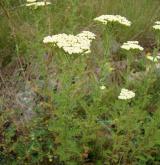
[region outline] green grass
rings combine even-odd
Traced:
[[[154,33],[152,27],[155,21],[160,20],[160,2],[156,0],[61,0],[53,0],[51,5],[33,9],[24,6],[25,1],[19,0],[1,0],[0,5],[0,67],[2,71],[0,75],[1,80],[0,95],[0,164],[5,165],[17,165],[21,164],[36,165],[42,164],[46,165],[50,164],[61,165],[84,165],[91,164],[100,165],[104,164],[109,165],[137,165],[160,164],[160,124],[159,120],[160,116],[160,107],[159,68],[156,68],[155,64],[145,58],[146,53],[157,54],[159,46],[158,44],[159,34]],[[92,42],[91,54],[85,55],[69,55],[58,49],[51,46],[44,45],[42,41],[45,36],[62,33],[73,34],[75,35],[84,30],[86,30],[96,33],[96,39]],[[103,14],[118,14],[124,16],[133,23],[131,27],[115,26],[109,29],[93,21],[94,18]],[[34,106],[31,108],[34,113],[30,120],[24,120],[26,112],[31,103],[28,103],[26,107],[21,106],[16,102],[19,92],[31,90],[34,95]],[[128,40],[139,40],[141,45],[145,48],[143,52],[135,52],[129,53],[120,49],[118,47]],[[122,88],[126,88],[134,91],[136,95],[132,100],[119,100],[118,97]],[[99,89],[103,84],[106,88],[103,90]],[[127,58],[130,54],[133,58]],[[11,68],[15,71],[10,73]],[[24,87],[26,84],[29,89]],[[134,78],[139,74],[138,78]]]

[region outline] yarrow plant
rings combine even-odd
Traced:
[[[52,44],[57,47],[63,49],[64,51],[65,52],[69,54],[87,54],[91,52],[91,48],[90,50],[92,40],[95,39],[96,35],[94,33],[87,31],[82,31],[82,32],[76,35],[72,35],[70,34],[68,35],[64,33],[51,36],[44,37],[43,42],[45,44]]]
[[[115,32],[113,27],[118,25],[122,25],[127,27],[131,26],[131,22],[124,17],[119,15],[101,15],[101,16],[94,18],[94,21],[101,23],[104,25],[105,25],[104,28],[103,42],[104,48],[105,52],[104,50],[104,55],[107,56],[107,60],[109,55],[110,55],[111,45],[113,45],[112,42],[116,40],[115,36],[116,38]]]
[[[122,87],[119,97],[118,95],[118,99],[125,100],[131,99],[135,97],[135,93],[133,91],[123,88]]]
[[[117,23],[127,26],[131,26],[131,22],[124,17],[123,17],[119,15],[102,15],[93,19],[96,20],[94,21],[100,22],[105,25],[106,25],[110,22],[113,23]]]
[[[127,72],[126,79],[128,83],[129,77],[129,76],[131,68],[131,63],[132,63],[134,59],[133,58],[133,52],[134,54],[136,50],[136,53],[138,51],[142,51],[145,49],[141,46],[140,46],[138,41],[128,41],[124,43],[123,44],[121,47],[121,49],[126,50],[127,58]]]

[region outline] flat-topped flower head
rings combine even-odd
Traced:
[[[143,51],[144,49],[144,48],[140,46],[138,41],[128,41],[124,43],[123,44],[121,47],[121,48],[129,51],[130,50],[138,50]]]
[[[27,0],[27,2],[26,6],[29,6],[27,7],[32,6],[35,8],[35,9],[40,6],[50,5],[52,3],[47,1],[45,2],[46,1],[41,1],[37,2],[36,0]]]
[[[158,30],[160,30],[160,21],[156,21],[154,27],[153,25],[153,29]]]
[[[146,58],[151,61],[156,63],[156,61],[157,63],[160,58],[159,56],[153,56],[147,55]]]
[[[160,25],[160,21],[157,21],[154,23]]]
[[[36,2],[36,0],[27,0],[27,3],[31,3]]]
[[[101,86],[100,87],[101,90],[105,90],[106,88],[107,87],[103,85]]]
[[[53,45],[59,47],[57,48],[62,48],[66,53],[71,54],[87,54],[91,52],[91,50],[90,49],[92,40],[96,38],[94,37],[97,36],[93,33],[88,31],[82,31],[82,32],[76,35],[72,35],[70,34],[68,35],[64,33],[51,36],[44,37],[43,42],[43,43],[47,44],[48,43],[52,43]]]
[[[106,25],[110,22],[114,23],[118,23],[126,26],[131,26],[131,22],[128,20],[126,20],[128,19],[119,15],[101,15],[101,16],[94,18],[94,20],[100,22],[105,25]]]
[[[41,6],[50,5],[52,3],[50,2],[40,1],[42,2],[38,2],[37,1],[36,6]]]
[[[134,98],[135,97],[135,93],[133,91],[123,88],[122,87],[119,97],[118,95],[118,99],[124,100],[128,100]]]

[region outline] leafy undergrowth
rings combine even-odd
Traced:
[[[39,6],[35,3],[30,6],[26,6],[26,2],[20,0],[18,1],[9,0],[7,1],[0,1],[0,14],[4,16],[0,18],[1,23],[0,42],[1,65],[0,80],[0,164],[5,165],[40,165],[116,165],[120,164],[125,165],[147,165],[160,164],[160,89],[159,85],[160,77],[159,57],[160,37],[160,31],[152,27],[156,24],[159,28],[159,22],[153,23],[160,18],[159,11],[160,2],[148,0],[135,1],[127,0],[84,0],[49,1],[52,3]],[[108,14],[111,16],[107,16],[108,22],[98,23],[99,15]],[[118,14],[126,17],[121,18]]]

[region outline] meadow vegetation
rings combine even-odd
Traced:
[[[156,165],[160,164],[160,88],[159,84],[160,78],[160,0],[49,0],[51,1],[0,0],[0,165],[7,165],[126,165]]]

